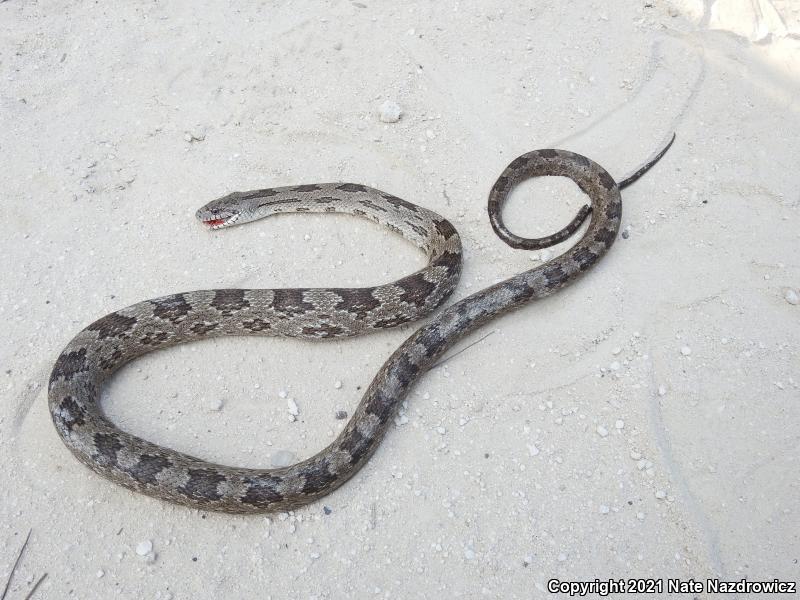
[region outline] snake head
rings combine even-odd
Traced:
[[[232,225],[237,222],[242,215],[246,213],[249,208],[250,203],[243,196],[242,192],[234,192],[209,202],[196,211],[196,217],[201,221],[212,229],[218,229]]]

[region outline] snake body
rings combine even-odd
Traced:
[[[351,478],[374,453],[411,386],[455,343],[491,319],[532,300],[548,296],[568,284],[595,264],[615,242],[621,215],[620,188],[632,182],[640,173],[618,184],[600,165],[576,153],[551,149],[533,151],[514,160],[500,176],[489,194],[489,212],[493,227],[506,242],[515,247],[544,247],[565,239],[591,214],[589,224],[579,241],[567,252],[541,265],[478,292],[446,308],[407,339],[382,366],[341,433],[326,449],[288,468],[252,469],[218,465],[157,445],[121,430],[105,417],[100,407],[100,391],[104,382],[124,364],[148,352],[179,343],[225,335],[261,335],[324,338],[349,336],[418,319],[439,307],[454,289],[461,271],[461,241],[455,229],[444,217],[384,192],[356,184],[316,184],[229,194],[204,206],[196,215],[211,228],[220,228],[284,212],[344,212],[371,219],[403,235],[427,253],[430,263],[419,271],[393,283],[371,288],[291,289],[221,289],[186,292],[140,302],[104,316],[78,333],[56,360],[49,382],[49,409],[58,434],[75,456],[95,472],[135,491],[196,508],[238,513],[290,510],[328,494]],[[504,200],[519,181],[544,174],[570,177],[592,200],[569,225],[553,236],[530,242],[512,235],[503,225],[501,213]],[[666,148],[639,171],[645,171],[665,153]]]

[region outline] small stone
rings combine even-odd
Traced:
[[[641,459],[642,457],[641,453],[637,451],[633,450],[630,453],[630,458],[637,461]]]
[[[224,400],[220,398],[211,398],[206,401],[206,410],[209,412],[218,412],[223,408],[224,404]]]
[[[440,435],[444,435],[446,433],[446,429],[444,427],[440,426],[436,428],[436,430]]]
[[[681,347],[680,352],[683,356],[687,356],[691,355],[692,351],[690,347],[686,346],[682,346],[684,347]]]
[[[273,467],[280,468],[287,467],[297,462],[297,458],[295,454],[286,450],[278,450],[272,453],[271,462]]]
[[[666,497],[666,492],[663,490],[657,490],[655,493],[655,497],[658,499],[665,499]]]
[[[616,420],[615,424],[615,428],[619,430],[622,430],[624,427],[624,421],[620,419],[621,420]]]
[[[337,389],[341,389],[342,387],[342,383],[340,380],[336,380],[334,383],[334,388]]]
[[[610,512],[610,508],[606,505],[600,505],[599,508],[599,513],[602,514],[607,514]]]
[[[597,434],[601,436],[602,437],[606,437],[608,434],[608,430],[604,427],[602,425],[598,425],[596,429]]]
[[[408,417],[406,415],[402,414],[397,416],[394,420],[396,425],[398,426],[402,426],[408,423],[409,421]]]
[[[105,573],[104,572],[102,569],[100,569],[96,572],[96,576],[98,579],[103,577]]]
[[[645,518],[645,513],[642,512],[638,512],[637,515],[636,514],[638,520],[643,521]]]
[[[475,553],[471,548],[467,548],[464,552],[464,555],[467,560],[473,560],[475,557]]]
[[[800,304],[800,298],[795,290],[791,289],[787,289],[785,293],[784,297],[787,302],[792,305],[796,305]]]
[[[620,354],[622,350],[622,348],[620,347],[615,347],[614,349],[613,347],[612,354],[615,355],[615,356]]]
[[[285,390],[281,390],[278,392],[278,396],[282,399],[286,399],[288,396],[288,392]]]
[[[666,395],[667,391],[667,389],[664,385],[660,385],[658,388],[658,394],[659,396],[663,396]]]
[[[152,541],[146,540],[141,542],[137,545],[135,550],[138,556],[145,556],[151,553],[153,549]]]
[[[348,414],[347,411],[343,410],[337,410],[335,414],[335,418],[338,420],[342,420],[347,418]]]
[[[559,562],[563,562],[567,560],[567,554],[564,553],[560,553],[557,557],[557,559]]]
[[[329,515],[332,513],[332,509],[329,507],[325,505],[324,504],[323,509],[324,514]]]
[[[183,139],[187,142],[192,142],[192,135],[187,132],[187,133],[184,134]]]
[[[533,444],[528,444],[527,446],[529,453],[531,457],[537,456],[540,452],[540,450]]]
[[[287,401],[287,405],[289,414],[295,417],[299,415],[299,409],[296,403],[292,398],[288,398]]]
[[[612,371],[616,371],[620,369],[621,366],[619,362],[618,361],[614,361],[609,365],[609,369]]]
[[[550,250],[546,249],[544,250],[543,250],[539,253],[539,257],[540,261],[544,262],[549,261],[552,255]]]
[[[402,114],[402,109],[397,103],[391,100],[386,100],[380,107],[379,111],[380,121],[387,123],[394,123],[399,121]]]

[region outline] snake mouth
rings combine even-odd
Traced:
[[[208,219],[204,219],[203,223],[212,229],[218,229],[230,225],[234,223],[238,220],[238,214],[234,214],[228,217],[216,217]]]

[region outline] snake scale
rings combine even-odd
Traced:
[[[180,293],[141,302],[106,315],[79,332],[58,357],[49,380],[49,409],[58,434],[72,453],[92,470],[132,490],[195,508],[240,513],[290,510],[332,492],[354,475],[374,453],[410,387],[456,342],[490,320],[529,301],[548,296],[570,283],[596,263],[614,243],[622,217],[620,189],[632,183],[663,156],[675,137],[665,147],[634,174],[618,183],[601,166],[580,154],[551,149],[532,151],[513,160],[494,184],[489,197],[490,222],[498,235],[515,248],[544,248],[569,238],[591,214],[587,229],[576,244],[560,256],[452,304],[411,335],[386,361],[364,394],[350,421],[330,445],[308,459],[284,468],[250,469],[218,465],[157,445],[123,431],[106,418],[100,406],[100,387],[118,368],[141,355],[170,345],[218,336],[239,335],[291,336],[314,339],[350,336],[419,319],[442,305],[455,287],[461,272],[461,241],[455,228],[444,217],[384,192],[361,185],[344,183],[316,184],[233,193],[206,204],[196,215],[214,230],[284,212],[343,212],[367,218],[396,231],[428,254],[428,266],[393,283],[370,288],[292,289],[215,289]],[[529,240],[512,235],[502,223],[502,205],[514,186],[526,178],[548,175],[570,177],[591,200],[564,229],[546,238]]]

